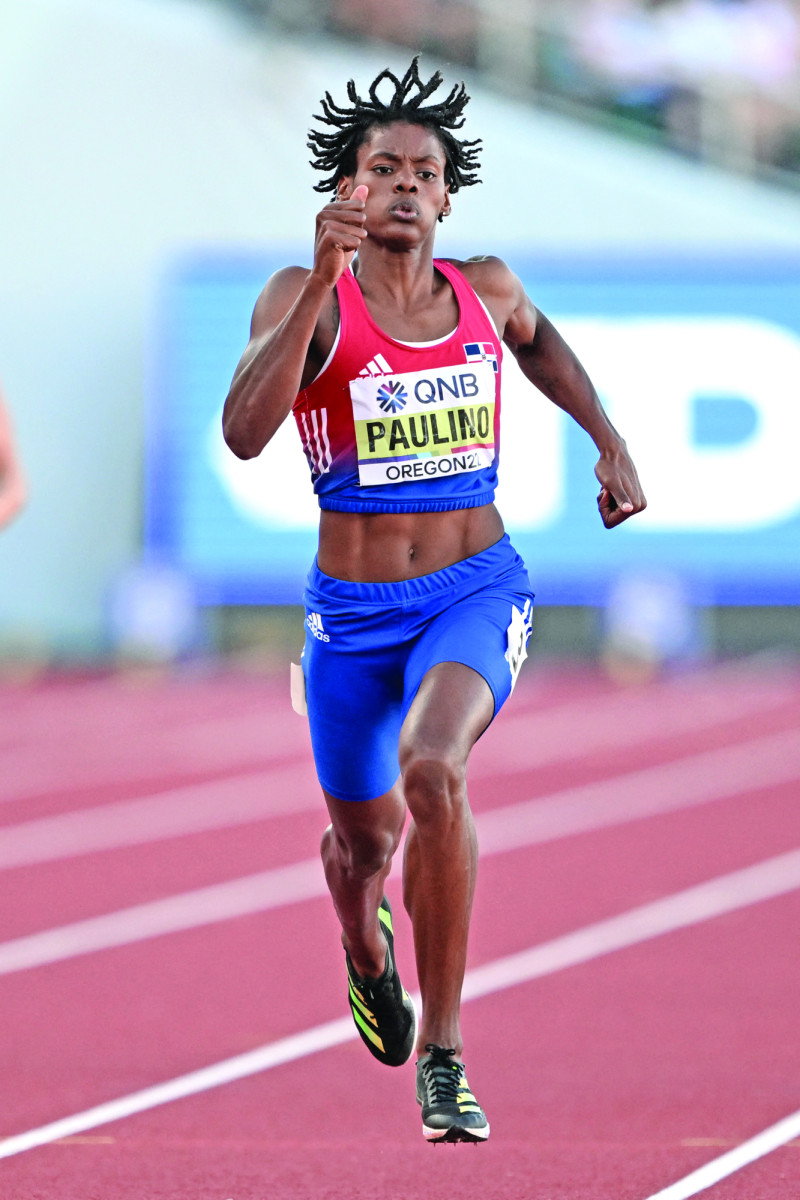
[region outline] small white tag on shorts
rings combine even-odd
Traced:
[[[290,667],[290,692],[292,708],[298,715],[307,716],[308,712],[306,696],[306,685],[305,676],[301,665],[291,662]]]
[[[512,679],[511,690],[513,691],[522,664],[527,657],[527,644],[532,628],[532,602],[527,600],[522,611],[513,604],[511,622],[507,630],[507,650],[504,656],[508,662]]]

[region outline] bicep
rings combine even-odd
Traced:
[[[289,267],[275,273],[265,285],[256,302],[251,319],[248,343],[237,367],[234,378],[240,373],[247,365],[284,319],[296,301],[308,272],[305,268]]]
[[[514,304],[506,324],[503,336],[505,343],[517,358],[527,350],[532,348],[541,316],[539,312],[524,290],[520,281],[517,281],[518,285],[514,295]]]

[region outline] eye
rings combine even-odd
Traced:
[[[374,173],[382,174],[386,174],[391,173],[392,168],[386,164],[379,164],[373,168]]]
[[[423,180],[428,181],[436,178],[436,173],[431,170],[425,169],[418,172],[418,173]]]

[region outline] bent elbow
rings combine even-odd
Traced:
[[[237,457],[243,459],[249,458],[251,455],[247,452],[247,448],[244,442],[235,434],[231,432],[223,425],[222,434],[223,432],[223,439],[228,449]]]
[[[223,432],[224,439],[228,447],[236,457],[242,460],[247,460],[257,456],[260,450],[252,447],[249,442],[234,435],[229,435]]]
[[[261,447],[255,447],[253,439],[247,429],[242,427],[241,421],[237,421],[232,417],[223,416],[222,425],[223,438],[227,446],[236,457],[245,460],[255,457],[260,451]]]

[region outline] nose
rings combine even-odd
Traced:
[[[396,173],[394,186],[396,191],[414,193],[419,189],[414,175],[410,168],[402,168]]]

